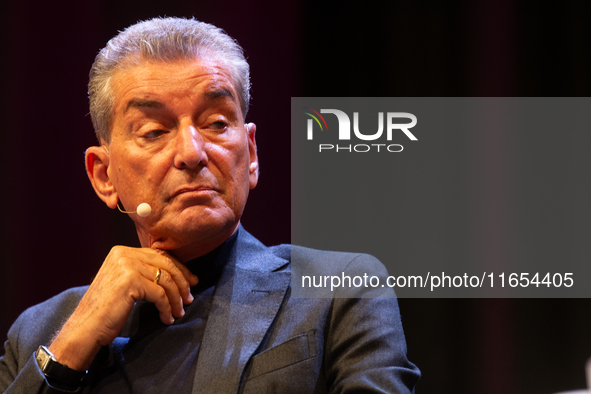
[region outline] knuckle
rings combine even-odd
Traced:
[[[191,285],[190,284],[186,279],[182,278],[178,283],[178,288],[181,289],[187,290],[190,289]]]
[[[124,252],[124,247],[120,245],[113,246],[110,252],[111,255],[116,258],[120,257]]]
[[[120,270],[119,271],[120,273],[129,277],[131,277],[135,276],[136,272],[136,270],[129,265],[124,263],[126,262],[124,260],[119,266]]]
[[[174,263],[169,259],[165,258],[164,261],[165,269],[171,273],[174,273],[179,270],[178,269]]]
[[[128,284],[133,282],[134,274],[128,267],[122,266],[124,267],[118,267],[120,268],[115,271],[113,271],[114,276],[117,278],[115,282],[120,284],[120,286],[128,287],[127,283]]]
[[[166,271],[163,270],[162,269],[160,278],[159,283],[169,284],[171,280],[171,275]]]

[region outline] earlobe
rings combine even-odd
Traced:
[[[107,146],[94,146],[87,149],[85,156],[87,174],[92,185],[99,198],[107,204],[111,209],[115,209],[119,199],[115,188],[109,176],[108,171],[110,161],[110,157]]]
[[[253,123],[249,123],[245,125],[247,134],[249,149],[249,158],[250,162],[249,167],[249,181],[251,190],[255,188],[258,182],[259,172],[259,167],[255,135],[256,129],[256,125]]]
[[[249,167],[249,172],[251,176],[254,175],[256,176],[257,182],[258,180],[259,171],[258,168],[258,162],[252,162]],[[251,189],[253,188],[252,186]]]

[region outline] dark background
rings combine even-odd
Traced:
[[[88,284],[113,244],[138,245],[130,218],[109,209],[96,197],[86,177],[83,162],[84,149],[96,143],[88,113],[86,86],[88,73],[96,52],[118,31],[139,20],[157,16],[193,16],[222,27],[244,47],[252,69],[253,99],[248,120],[256,122],[261,172],[260,184],[252,194],[242,223],[267,245],[290,242],[289,144],[290,136],[290,96],[589,96],[591,89],[591,3],[580,1],[392,1],[388,2],[238,1],[80,1],[44,2],[37,1],[4,1],[0,7],[0,169],[0,202],[3,206],[0,224],[0,332],[4,333],[22,310],[69,287]],[[411,359],[424,373],[416,391],[421,393],[548,393],[585,387],[584,363],[591,354],[591,301],[587,299],[400,299],[400,306]],[[511,223],[503,204],[503,195],[488,196],[482,191],[477,206],[486,230],[479,234],[481,243],[491,243],[491,257],[504,261],[503,236]],[[472,148],[488,171],[477,188],[494,188],[504,174],[502,152],[511,136],[496,133]],[[563,193],[577,194],[576,187]],[[552,215],[544,224],[552,226]]]

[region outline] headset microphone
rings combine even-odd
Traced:
[[[123,213],[136,213],[141,217],[146,217],[151,214],[151,206],[147,203],[142,203],[137,206],[136,211],[123,211],[119,206],[119,204],[117,204],[117,208]]]

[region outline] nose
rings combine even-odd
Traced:
[[[205,148],[205,142],[202,136],[192,124],[187,127],[182,127],[177,134],[176,143],[176,150],[174,158],[174,167],[181,169],[194,169],[200,166],[207,166],[208,162],[208,158],[204,148]]]

